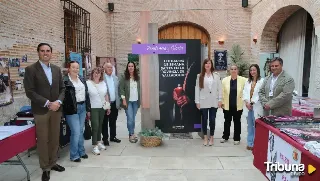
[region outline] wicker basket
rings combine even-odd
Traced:
[[[144,137],[146,136],[141,136],[140,139],[140,144],[145,147],[156,147],[160,145],[161,145],[162,141],[162,139],[156,136],[152,136]]]

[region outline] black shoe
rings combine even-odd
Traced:
[[[50,179],[50,171],[43,171],[42,177],[42,181],[49,181]]]
[[[81,157],[81,158],[86,159],[88,159],[88,155],[86,154],[82,156]]]
[[[122,141],[120,140],[115,137],[114,138],[109,140],[112,142],[120,143]]]
[[[57,164],[55,165],[50,169],[56,171],[61,172],[65,171],[65,168]]]
[[[110,146],[109,142],[110,141],[106,140],[104,141],[103,142],[105,146]]]
[[[81,159],[79,157],[78,159],[72,160],[74,162],[81,162]]]

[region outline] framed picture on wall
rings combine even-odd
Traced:
[[[8,58],[0,57],[0,106],[4,106],[13,103],[13,95],[11,83],[10,77],[9,66],[11,66],[10,58]]]
[[[227,50],[214,50],[214,61],[215,69],[216,71],[220,71],[227,70]]]

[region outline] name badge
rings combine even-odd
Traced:
[[[269,93],[269,97],[272,96],[273,96],[273,91],[270,90]]]

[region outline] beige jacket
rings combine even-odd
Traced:
[[[213,75],[213,80],[211,94],[210,91],[208,83],[204,82],[204,88],[200,90],[199,83],[200,74],[197,75],[196,85],[195,90],[195,102],[196,104],[200,104],[200,108],[209,108],[213,107],[217,108],[218,106],[218,102],[221,101],[222,101],[222,89],[220,77],[218,73],[216,72],[215,72],[211,75]]]

